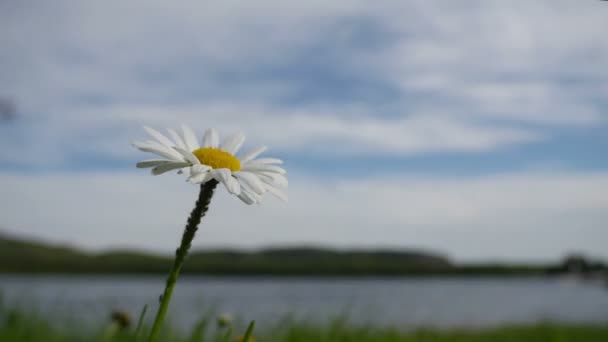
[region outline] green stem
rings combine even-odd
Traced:
[[[158,309],[152,330],[149,338],[149,342],[153,342],[157,340],[160,329],[165,318],[169,303],[170,302],[174,287],[180,272],[184,261],[191,246],[191,243],[198,228],[199,223],[206,213],[208,209],[214,190],[218,183],[214,179],[202,184],[197,202],[189,217],[183,234],[181,243],[179,247],[176,251],[176,256],[171,270],[166,282],[166,286]]]

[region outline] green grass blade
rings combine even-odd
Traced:
[[[255,329],[255,320],[253,320],[249,325],[244,336],[243,341],[245,342],[249,342],[253,333],[254,327]]]
[[[148,306],[149,305],[145,304],[140,314],[136,328],[135,333],[135,339],[138,340],[141,333],[142,328],[144,319],[147,311]]]
[[[231,342],[232,336],[232,327],[228,327],[223,339],[224,342]]]

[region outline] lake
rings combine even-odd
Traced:
[[[608,323],[608,288],[597,283],[587,283],[571,279],[539,278],[436,278],[356,279],[200,277],[183,277],[179,280],[170,309],[171,321],[179,327],[189,328],[205,314],[229,313],[243,320],[256,319],[260,326],[268,326],[289,315],[294,319],[323,322],[330,318],[346,314],[352,323],[387,325],[405,328],[426,326],[442,328],[453,327],[474,327],[546,321],[581,323]],[[164,286],[164,277],[90,276],[8,276],[0,276],[0,290],[6,303],[37,311],[52,317],[77,317],[87,322],[106,319],[112,309],[124,309],[136,317],[145,303],[151,306],[149,318],[153,315],[158,298]]]

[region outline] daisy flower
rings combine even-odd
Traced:
[[[145,131],[154,139],[143,142],[134,142],[133,145],[141,151],[153,153],[163,158],[142,161],[137,163],[137,168],[151,168],[152,175],[159,175],[170,171],[177,170],[187,176],[187,180],[195,184],[203,184],[213,179],[224,185],[228,192],[237,196],[246,204],[260,203],[263,195],[268,192],[287,202],[287,195],[282,189],[287,187],[288,183],[285,170],[279,165],[283,163],[280,159],[272,158],[256,158],[266,150],[265,146],[255,148],[237,157],[236,154],[244,143],[245,137],[241,132],[228,137],[221,142],[217,130],[209,129],[205,132],[200,144],[195,134],[190,128],[184,125],[181,134],[172,129],[168,129],[169,138],[158,131],[148,127],[144,127]]]

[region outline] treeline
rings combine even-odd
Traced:
[[[189,274],[230,275],[359,276],[405,276],[428,275],[527,275],[554,273],[563,269],[562,264],[550,265],[510,265],[496,264],[456,265],[450,262],[446,257],[433,253],[414,251],[386,250],[349,250],[341,251],[316,248],[277,248],[251,252],[226,250],[204,251],[192,251],[182,271]],[[43,243],[4,237],[0,237],[0,273],[56,273],[79,274],[165,274],[172,264],[172,256],[129,251],[114,251],[98,254],[67,247],[53,246]]]

